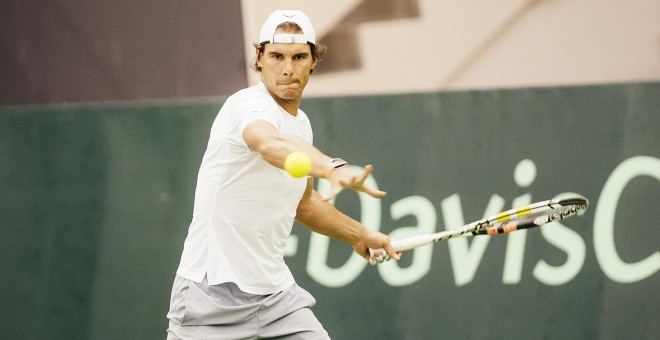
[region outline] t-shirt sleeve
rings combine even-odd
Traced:
[[[245,127],[250,123],[256,120],[263,120],[273,125],[276,129],[280,130],[280,117],[278,112],[271,110],[266,103],[258,101],[243,101],[245,102],[240,102],[235,105],[232,110],[232,114],[235,119],[235,123],[234,125],[235,129],[234,133],[237,140],[247,147],[245,142],[242,137]]]

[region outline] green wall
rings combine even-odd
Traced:
[[[349,246],[309,234],[304,228],[294,228],[289,263],[299,284],[313,293],[319,302],[314,311],[335,339],[374,337],[384,339],[458,338],[654,338],[660,334],[659,278],[660,254],[656,225],[660,196],[660,83],[305,99],[303,106],[315,128],[315,145],[354,164],[374,164],[374,183],[390,194],[380,201],[345,192],[334,204],[367,225],[395,235],[439,230],[483,217],[489,212],[574,191],[591,199],[586,215],[517,235],[446,242],[408,253],[401,262],[372,267],[356,260]],[[83,104],[0,108],[0,300],[3,306],[0,333],[10,339],[163,339],[165,334],[169,292],[191,216],[196,176],[212,122],[224,99],[209,100]]]

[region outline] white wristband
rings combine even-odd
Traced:
[[[332,158],[328,163],[329,166],[335,169],[345,166],[348,164],[347,162],[340,158]]]

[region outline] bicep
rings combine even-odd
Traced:
[[[250,149],[258,151],[263,148],[264,143],[266,143],[270,140],[274,139],[279,132],[271,123],[265,120],[260,119],[256,119],[246,124],[242,131],[242,135],[243,139],[246,144]]]

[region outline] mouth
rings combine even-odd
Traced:
[[[280,81],[279,80],[278,85],[285,86],[298,86],[299,84],[299,82],[297,81]]]

